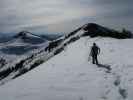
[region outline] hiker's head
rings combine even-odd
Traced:
[[[96,43],[93,43],[94,46],[96,46]]]

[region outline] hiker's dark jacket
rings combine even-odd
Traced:
[[[100,52],[100,49],[97,45],[93,45],[95,46],[92,46],[91,50],[91,54],[89,55],[93,56],[97,56]]]

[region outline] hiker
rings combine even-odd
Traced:
[[[100,48],[95,44],[97,43],[93,43],[93,47],[92,45],[90,55],[92,58],[92,62],[93,64],[97,64],[98,66],[98,61],[97,56],[98,56],[100,52]]]

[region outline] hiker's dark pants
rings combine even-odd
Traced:
[[[98,64],[98,62],[97,55],[92,55],[92,63],[94,64]]]

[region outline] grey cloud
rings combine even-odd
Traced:
[[[28,30],[38,32],[38,33],[43,32],[54,32],[63,32],[63,30],[68,32],[70,30],[84,23],[90,22],[94,22],[98,23],[105,24],[108,26],[114,26],[125,23],[125,27],[126,25],[130,29],[132,25],[130,20],[132,20],[133,16],[133,12],[132,14],[133,9],[132,4],[133,4],[133,0],[44,0],[1,0],[0,3],[0,14],[1,12],[0,19],[0,32],[4,33],[5,32],[15,32],[20,31],[25,29]],[[118,23],[114,23],[116,20]]]

